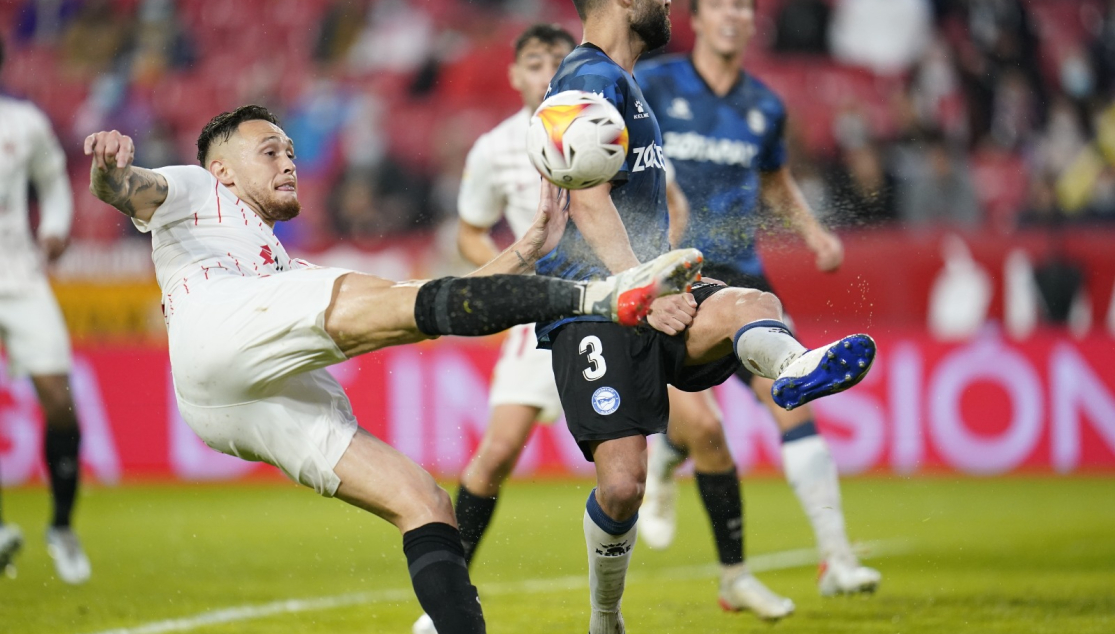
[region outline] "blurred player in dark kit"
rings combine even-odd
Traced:
[[[742,56],[754,32],[754,0],[690,0],[691,21],[696,38],[691,54],[663,56],[638,66],[637,77],[663,130],[665,152],[690,203],[689,223],[680,244],[700,248],[706,257],[705,275],[730,284],[773,292],[755,247],[760,200],[787,222],[813,252],[819,271],[834,271],[842,264],[843,250],[839,239],[817,221],[787,167],[784,137],[787,113],[781,100],[762,82],[741,70]],[[668,435],[656,436],[652,445],[640,535],[651,547],[664,548],[672,541],[675,527],[673,471],[689,454],[696,462],[696,477],[717,533],[729,533],[728,526],[742,525],[736,469],[725,440],[720,414],[710,395],[674,392],[672,424]],[[837,471],[825,439],[819,435],[809,405],[787,411],[776,405],[771,395],[772,381],[743,369],[738,374],[771,413],[782,433],[783,469],[811,523],[821,559],[820,592],[825,595],[873,591],[881,579],[879,572],[860,565],[849,543],[845,529]],[[717,521],[713,508],[726,505],[732,508]]]

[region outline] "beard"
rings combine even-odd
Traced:
[[[299,215],[301,206],[296,197],[280,196],[275,191],[244,187],[245,199],[254,201],[260,215],[272,223],[291,220]]]
[[[632,19],[631,26],[632,31],[644,41],[647,51],[651,51],[666,45],[670,41],[671,27],[668,11],[665,5],[659,5],[651,0],[640,0],[639,9]]]
[[[299,215],[301,206],[297,198],[292,199],[274,200],[270,200],[266,212],[274,221],[287,221],[292,219]]]

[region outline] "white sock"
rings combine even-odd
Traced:
[[[635,524],[626,532],[620,535],[612,535],[597,525],[586,510],[583,522],[589,561],[590,600],[593,611],[610,612],[618,612],[624,590],[626,576],[632,552],[636,542],[637,531]]]
[[[775,320],[760,320],[746,325],[735,335],[734,350],[737,356],[747,369],[757,375],[765,378],[776,379],[786,367],[805,352],[806,348],[797,341],[782,322]]]
[[[730,585],[738,578],[742,576],[748,576],[751,574],[745,561],[740,563],[727,565],[721,564],[720,569],[720,583],[722,587]]]
[[[649,452],[648,461],[648,472],[663,478],[668,478],[672,476],[675,469],[687,459],[687,454],[682,452],[664,436],[654,439],[653,450]]]
[[[849,543],[846,533],[837,471],[826,442],[820,435],[813,435],[783,443],[782,450],[784,472],[813,528],[820,556],[824,560],[836,558],[852,565],[856,560]]]

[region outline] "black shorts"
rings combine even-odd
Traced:
[[[669,410],[667,384],[685,391],[702,391],[724,382],[742,366],[733,353],[707,364],[686,366],[686,343],[683,335],[670,336],[649,327],[627,328],[611,322],[595,321],[577,321],[565,325],[551,334],[553,367],[560,397],[570,431],[587,459],[592,462],[591,446],[594,442],[631,436],[664,433],[667,429]],[[698,283],[692,289],[698,304],[725,287]]]
[[[705,263],[702,267],[702,276],[721,281],[730,286],[740,288],[756,289],[766,292],[775,293],[768,278],[763,275],[756,276],[740,272],[730,267],[724,267]]]

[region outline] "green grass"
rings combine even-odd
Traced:
[[[885,576],[875,597],[820,599],[813,566],[763,572],[760,578],[798,604],[797,614],[773,627],[745,614],[725,614],[715,604],[715,568],[693,569],[715,561],[712,540],[691,480],[682,483],[678,542],[665,552],[637,549],[623,606],[629,632],[635,633],[782,632],[930,633],[1115,632],[1115,481],[1106,479],[866,479],[845,480],[844,495],[850,533],[857,541],[899,542],[903,550],[869,559]],[[260,484],[229,486],[141,486],[88,489],[80,503],[78,528],[93,562],[93,581],[75,589],[55,581],[40,532],[49,504],[44,490],[31,488],[3,491],[4,518],[23,526],[27,541],[15,579],[0,579],[0,633],[88,634],[237,606],[359,593],[354,604],[199,627],[199,633],[407,633],[420,608],[411,595],[398,535],[383,521],[291,485]],[[523,482],[509,485],[474,570],[492,633],[585,632],[588,605],[581,519],[584,499],[591,485],[582,481]],[[748,550],[751,555],[812,546],[809,528],[788,487],[777,479],[745,482]],[[519,582],[535,579],[567,579],[566,586],[514,591]]]

